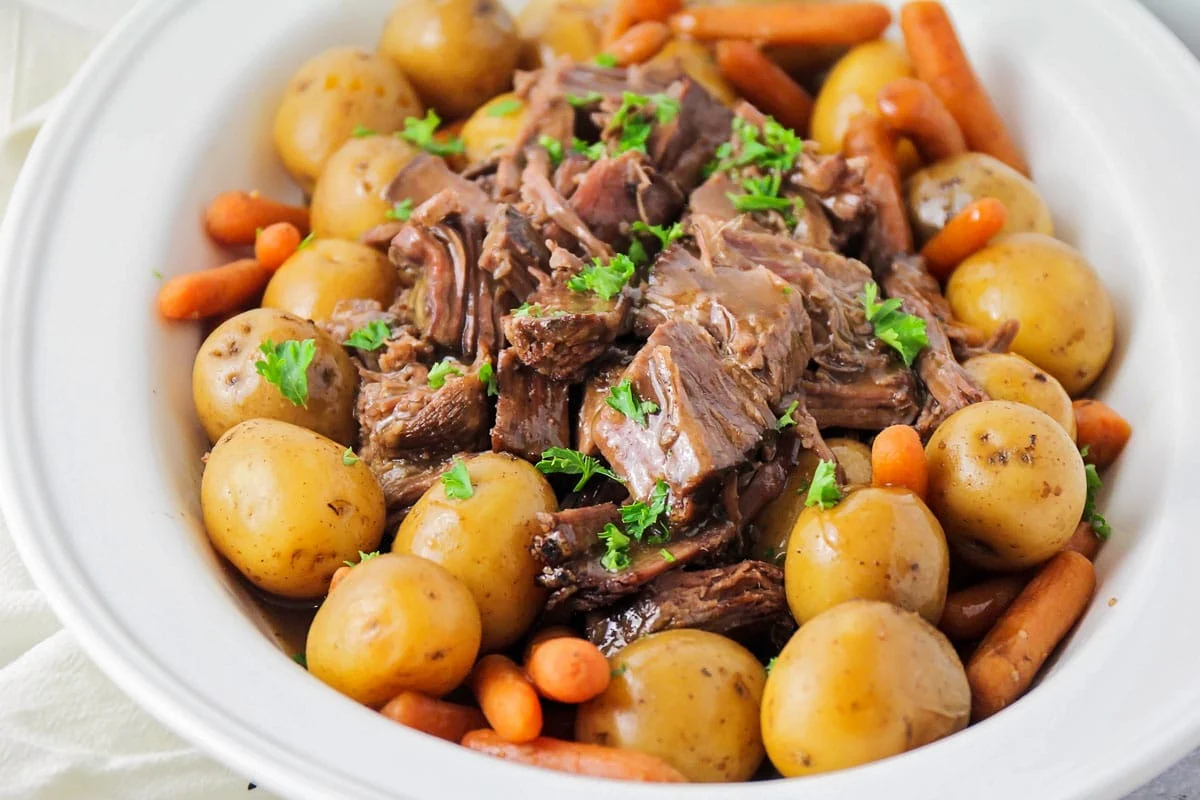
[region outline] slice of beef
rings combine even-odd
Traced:
[[[836,374],[821,368],[806,375],[803,384],[807,408],[820,428],[847,428],[855,430],[877,431],[894,424],[911,424],[920,410],[911,372],[893,367],[887,369],[863,371],[857,374]]]
[[[628,329],[632,303],[627,291],[608,301],[592,292],[577,292],[560,285],[548,284],[527,298],[530,307],[519,314],[511,314],[503,318],[504,335],[522,362],[551,379],[575,383],[583,379],[591,362],[603,355],[613,341]]]
[[[568,202],[555,188],[551,182],[545,152],[538,148],[539,155],[533,155],[521,175],[520,193],[522,201],[517,210],[529,217],[534,228],[542,232],[545,238],[577,255],[587,258],[596,257],[607,259],[613,255],[613,249],[596,236]]]
[[[615,347],[609,349],[600,359],[593,363],[592,370],[585,383],[576,425],[576,438],[575,449],[586,455],[594,457],[599,455],[599,450],[592,438],[592,425],[595,415],[606,406],[606,401],[610,388],[618,382],[633,356],[631,350]]]
[[[365,299],[340,300],[335,306],[328,320],[317,324],[339,344],[346,341],[353,332],[376,321],[383,321],[391,328],[397,327],[401,321],[396,315],[383,309],[381,303],[375,300]]]
[[[510,453],[534,462],[538,461],[543,451],[550,447],[569,447],[571,436],[569,412],[570,385],[547,377],[522,364],[512,347],[500,352],[496,371],[499,394],[497,401],[495,423],[491,431],[492,450]]]
[[[630,381],[639,401],[656,403],[658,411],[648,415],[644,424],[607,405],[592,418],[592,437],[609,464],[627,480],[627,487],[633,497],[646,502],[658,481],[665,481],[670,489],[670,515],[673,526],[691,521],[719,489],[726,475],[741,468],[759,446],[766,431],[774,429],[775,421],[762,383],[737,363],[721,355],[716,340],[694,322],[674,320],[660,324],[621,376]]]
[[[758,628],[786,615],[788,611],[783,572],[779,567],[757,561],[745,561],[732,565],[705,570],[668,572],[650,583],[635,596],[609,609],[587,615],[587,636],[607,655],[611,655],[634,641],[652,633],[679,628],[693,628],[736,637],[738,631]]]
[[[722,171],[714,173],[690,194],[688,204],[688,214],[693,217],[702,216],[719,221],[727,221],[736,218],[739,214],[728,195],[738,193],[739,189],[738,185],[727,172]]]
[[[487,234],[482,242],[479,263],[480,268],[490,273],[500,287],[506,291],[520,304],[539,287],[539,276],[549,275],[550,252],[541,235],[533,226],[530,220],[511,205],[504,204],[498,207],[489,224]]]
[[[440,388],[429,387],[427,367],[417,363],[408,364],[397,372],[387,373],[365,372],[356,407],[356,416],[360,424],[364,456],[369,459],[408,458],[429,461],[453,452],[482,449],[485,445],[489,411],[484,385],[466,364],[452,362],[460,374],[449,374]]]
[[[701,181],[703,169],[714,157],[716,150],[729,136],[732,112],[695,80],[686,78],[677,82],[665,92],[679,102],[679,111],[669,122],[657,124],[647,145],[651,163],[684,194],[690,193]]]
[[[615,158],[604,157],[597,161],[581,176],[569,202],[581,219],[594,234],[620,251],[626,250],[630,243],[630,226],[638,221],[651,225],[660,225],[677,217],[685,197],[673,183],[659,174],[646,160],[644,155],[635,151],[628,151]]]
[[[599,533],[608,524],[620,524],[621,519],[618,507],[613,503],[603,503],[598,505],[570,508],[551,513],[539,512],[537,516],[540,530],[533,538],[531,551],[537,561],[544,566],[557,566],[577,558],[586,557],[600,542]]]
[[[471,454],[466,452],[452,454],[443,458],[425,459],[417,457],[405,458],[389,458],[380,456],[369,459],[363,458],[375,474],[383,490],[388,511],[394,511],[412,506],[438,479],[441,474],[448,468],[452,458]]]
[[[402,168],[386,189],[386,196],[393,202],[411,201],[414,207],[418,207],[441,192],[448,191],[456,198],[463,212],[482,224],[490,218],[494,211],[494,204],[485,192],[478,185],[456,173],[439,157],[421,152]]]

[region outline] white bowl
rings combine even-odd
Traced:
[[[301,62],[328,45],[374,42],[389,0],[169,0],[144,3],[92,58],[56,118],[42,133],[13,201],[0,249],[3,266],[0,419],[3,509],[25,561],[63,620],[111,677],[164,722],[256,781],[294,798],[599,797],[830,798],[1116,798],[1200,743],[1200,629],[1193,616],[1200,608],[1197,420],[1187,413],[1200,393],[1192,351],[1200,276],[1196,258],[1200,69],[1176,40],[1129,0],[981,0],[950,3],[971,55],[1028,154],[1063,236],[1091,257],[1117,301],[1120,344],[1101,394],[1131,419],[1136,432],[1102,499],[1116,532],[1099,559],[1099,596],[1059,659],[1032,693],[1001,715],[931,746],[869,766],[814,778],[745,785],[665,788],[582,779],[493,760],[407,730],[338,695],[298,668],[267,634],[247,596],[219,565],[203,534],[197,500],[204,441],[193,416],[189,376],[199,328],[161,323],[154,313],[155,270],[171,274],[212,265],[222,256],[201,234],[200,209],[219,190],[246,186],[295,196],[269,146],[269,120],[286,79]]]

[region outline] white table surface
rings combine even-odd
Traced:
[[[0,798],[71,800],[176,800],[242,797],[261,800],[271,797],[262,789],[246,794],[246,779],[231,774],[161,728],[123,696],[79,654],[67,633],[60,631],[19,565],[0,521]],[[118,19],[134,0],[0,0],[0,217],[20,162],[48,102],[74,72],[100,35]],[[1200,753],[1199,749],[1164,774],[1129,796],[1126,800],[1200,800]],[[1200,55],[1200,0],[1143,0],[1193,51]],[[57,769],[68,774],[53,775],[39,785],[38,774]],[[6,724],[15,721],[20,731],[5,738]],[[15,124],[21,131],[5,138]]]

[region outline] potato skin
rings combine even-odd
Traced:
[[[306,644],[306,658],[309,671],[328,685],[366,705],[378,708],[405,689],[438,697],[461,685],[475,662],[480,640],[480,617],[470,593],[458,580],[437,564],[414,556],[384,554],[354,566],[324,602],[312,622]]]
[[[541,568],[530,553],[532,538],[539,529],[536,513],[557,511],[556,497],[546,478],[529,463],[504,453],[487,453],[465,460],[474,495],[462,500],[447,497],[441,481],[435,482],[413,507],[399,526],[391,552],[415,554],[440,564],[462,581],[474,597],[482,619],[483,633],[481,652],[495,652],[513,644],[525,633],[544,606],[545,591],[533,581]]]
[[[925,448],[929,467],[929,505],[942,523],[951,547],[966,561],[985,570],[1017,571],[1043,562],[1059,551],[1075,530],[1083,510],[1086,491],[1084,464],[1074,443],[1061,426],[1043,412],[1026,405],[1005,401],[988,401],[965,407],[947,419],[934,433]]]
[[[478,108],[465,123],[462,133],[467,158],[470,163],[481,162],[513,145],[528,117],[528,106],[511,91],[497,96]],[[505,104],[510,104],[514,102],[518,103],[518,107],[507,113],[496,115],[495,110]]]
[[[949,220],[970,203],[986,196],[1003,201],[1007,210],[1006,222],[1000,233],[1034,232],[1052,236],[1054,227],[1049,208],[1032,182],[1012,168],[991,156],[981,153],[965,153],[933,164],[914,173],[905,184],[910,217],[918,243],[922,244],[938,232]]]
[[[762,711],[762,730],[767,753],[775,767],[787,778],[845,769],[911,750],[967,727],[971,697],[964,668],[946,637],[918,615],[881,601],[857,600],[838,605],[803,625],[781,652],[766,682]]]
[[[850,492],[835,506],[827,510],[817,506],[806,509],[798,519],[789,538],[785,566],[785,585],[791,613],[801,625],[837,604],[854,599],[882,600],[919,613],[933,624],[940,618],[947,592],[949,572],[949,550],[941,525],[917,495],[906,489],[863,487]]]
[[[423,101],[434,108],[445,119],[451,120],[468,115],[485,101],[509,87],[521,47],[513,19],[497,0],[399,0],[386,23],[378,47],[380,54],[400,67],[412,82]]]
[[[266,288],[262,302],[263,308],[277,308],[318,322],[328,320],[339,301],[354,299],[371,299],[379,301],[385,308],[392,304],[399,286],[399,275],[395,266],[379,251],[357,242],[334,239],[317,240],[295,252],[272,277]]]
[[[971,358],[962,365],[978,381],[991,399],[1018,402],[1041,410],[1060,424],[1072,439],[1076,439],[1076,421],[1070,397],[1057,380],[1024,358],[1014,353],[985,353]]]
[[[606,0],[532,0],[523,4],[515,20],[522,43],[520,66],[524,69],[536,69],[556,57],[566,56],[579,63],[591,61],[600,51],[602,35],[599,19]]]
[[[252,309],[225,321],[209,335],[198,352],[193,366],[193,398],[199,419],[211,442],[216,442],[227,430],[250,418],[272,418],[308,428],[345,445],[352,445],[358,433],[353,411],[359,374],[342,346],[311,322],[276,309]],[[289,340],[315,339],[316,354],[307,371],[309,397],[307,407],[293,405],[277,388],[257,373],[255,363],[264,357],[259,347],[267,338],[277,344]]]
[[[765,680],[765,669],[744,646],[717,634],[687,628],[656,633],[634,642],[610,658],[614,675],[606,692],[579,707],[576,718],[575,734],[578,741],[629,749],[660,756],[694,782],[744,781],[755,773],[764,755],[758,714]]]
[[[653,65],[665,65],[677,63],[682,70],[717,99],[727,105],[732,105],[738,101],[738,95],[722,74],[711,51],[700,43],[689,39],[673,38],[647,63]]]
[[[349,139],[358,125],[383,133],[402,129],[405,118],[423,116],[423,108],[412,86],[401,70],[386,59],[358,48],[342,47],[323,52],[302,65],[288,83],[274,121],[274,143],[283,163],[304,190],[310,191],[329,157]]]
[[[376,135],[349,139],[329,157],[318,178],[313,192],[310,210],[312,232],[319,239],[333,238],[355,241],[370,228],[387,221],[386,214],[394,205],[385,193],[393,178],[418,152],[411,144],[389,135]]]
[[[349,466],[343,463],[344,446],[311,431],[279,420],[252,419],[235,426],[222,436],[209,455],[201,483],[201,504],[207,533],[215,548],[255,585],[271,593],[290,598],[316,598],[326,593],[333,573],[347,560],[357,560],[359,551],[370,552],[378,547],[385,525],[385,498],[376,478],[363,460]]]
[[[1020,327],[1011,349],[1052,375],[1072,397],[1080,396],[1095,382],[1108,362],[1114,346],[1115,314],[1110,296],[1092,266],[1076,249],[1042,234],[1028,233],[1003,237],[961,262],[947,283],[946,294],[955,318],[990,335],[1006,320],[1016,320]]]
[[[812,117],[810,138],[818,142],[822,152],[833,153],[840,152],[846,131],[852,118],[862,111],[878,114],[877,96],[881,88],[897,78],[913,77],[913,70],[903,47],[891,41],[878,40],[855,46],[836,63],[825,80],[815,99]]]

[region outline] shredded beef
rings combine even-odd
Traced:
[[[540,532],[534,535],[531,550],[535,558],[544,566],[557,566],[576,558],[587,557],[600,542],[598,534],[608,524],[618,524],[621,520],[618,507],[612,502],[595,505],[565,509],[557,512],[537,514]]]
[[[579,178],[577,187],[570,199],[571,206],[591,231],[618,250],[625,251],[630,244],[630,225],[639,221],[652,225],[660,225],[677,217],[685,197],[672,182],[661,176],[646,160],[645,156],[635,151],[628,151],[615,158],[603,158],[596,162]]]
[[[569,447],[571,435],[569,412],[569,384],[549,378],[522,364],[512,348],[500,352],[496,372],[499,394],[497,399],[495,423],[491,431],[492,450],[508,452],[531,461],[537,461],[548,447]]]

